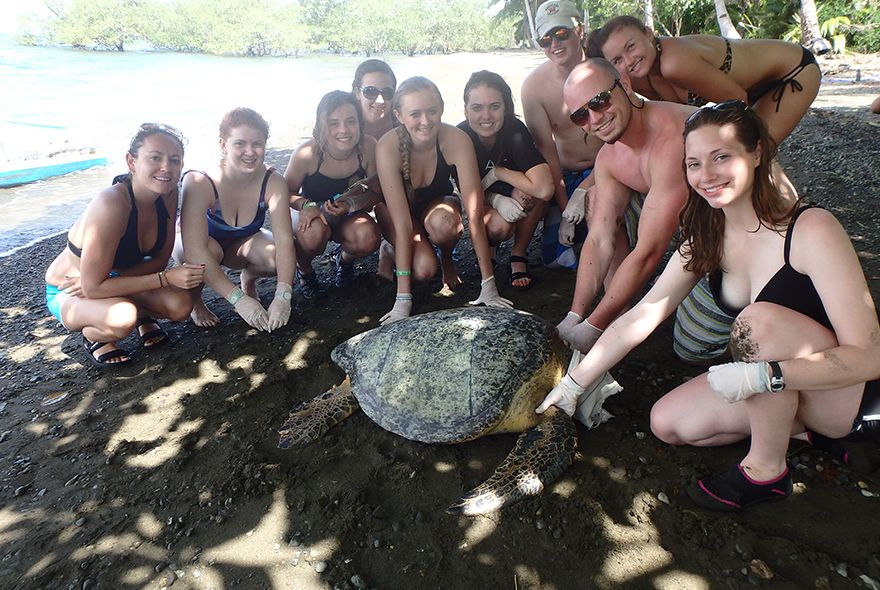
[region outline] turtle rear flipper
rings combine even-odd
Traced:
[[[577,443],[576,428],[572,419],[556,407],[552,407],[545,412],[546,420],[520,435],[514,448],[489,479],[463,496],[458,502],[447,509],[450,513],[460,512],[467,515],[474,515],[492,512],[527,497],[540,494],[545,486],[553,482],[572,462]]]
[[[359,405],[352,392],[350,380],[346,378],[343,382],[318,396],[299,405],[292,411],[278,432],[280,436],[278,448],[285,449],[295,446],[302,446],[319,438],[331,428],[352,414],[359,409]]]

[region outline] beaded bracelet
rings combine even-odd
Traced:
[[[163,288],[166,287],[170,286],[170,284],[167,278],[166,271],[164,270],[159,272],[160,284]]]
[[[402,293],[396,295],[396,300],[403,301],[411,301],[413,297],[412,298],[412,294]]]
[[[395,269],[393,273],[397,276],[411,276],[412,272],[409,270],[403,270]]]
[[[306,200],[301,206],[301,210],[304,210],[308,208],[316,208],[319,206],[315,202],[310,200]]]

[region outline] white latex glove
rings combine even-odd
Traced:
[[[274,298],[268,309],[268,331],[271,332],[286,325],[290,319],[293,287],[289,284],[278,281]]]
[[[605,422],[613,416],[602,407],[607,398],[619,392],[623,389],[607,370],[599,378],[586,388],[586,393],[580,396],[578,400],[574,418],[589,428],[593,428]]]
[[[478,305],[483,304],[489,307],[513,308],[513,302],[500,296],[497,289],[494,276],[481,280],[481,291],[479,296],[476,300],[468,302],[471,305]]]
[[[409,317],[411,312],[412,304],[412,296],[408,294],[398,294],[393,308],[380,319],[380,324],[384,326]]]
[[[496,172],[493,164],[491,166],[485,176],[483,176],[481,183],[484,190],[487,189],[494,184],[497,180]]]
[[[576,188],[573,192],[565,209],[562,214],[562,218],[569,220],[573,224],[575,225],[584,219],[586,206],[585,207],[587,190],[582,188]]]
[[[560,221],[558,232],[558,242],[564,246],[571,246],[574,244],[575,230],[575,224],[568,219],[563,217]]]
[[[572,311],[569,311],[560,323],[556,327],[557,331],[562,335],[563,331],[567,330],[573,327],[582,322],[584,318]]]
[[[268,314],[259,301],[247,295],[243,295],[234,305],[236,311],[244,321],[252,327],[264,331],[268,329]]]
[[[569,374],[566,374],[557,386],[551,390],[540,405],[536,408],[535,412],[541,414],[545,412],[551,405],[558,407],[569,416],[573,415],[577,407],[578,398],[585,393],[586,389],[582,387],[573,380]]]
[[[496,193],[486,193],[486,199],[490,206],[494,208],[500,214],[503,219],[509,223],[514,223],[526,217],[527,213],[519,203],[512,198]]]
[[[589,321],[585,321],[565,330],[559,332],[562,339],[569,347],[585,354],[592,348],[603,332],[604,331],[594,326]]]
[[[770,383],[768,362],[763,361],[754,363],[740,362],[727,363],[709,367],[708,382],[711,388],[722,396],[727,402],[732,403],[742,401],[757,393],[770,391]]]

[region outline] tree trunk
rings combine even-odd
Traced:
[[[725,0],[714,0],[717,19],[722,37],[736,39],[740,39],[741,37],[734,26],[727,10]]]
[[[802,44],[818,56],[828,52],[831,48],[830,42],[822,37],[820,30],[816,5],[814,0],[801,0],[800,17],[800,23],[802,35]]]
[[[536,42],[537,35],[533,18],[530,5],[530,0],[524,0],[525,12],[528,29],[530,33],[529,41],[529,45],[533,48],[537,47]]]
[[[654,15],[653,0],[644,0],[644,24],[649,30],[654,31]]]

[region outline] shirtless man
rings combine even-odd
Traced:
[[[563,101],[562,88],[569,74],[585,57],[582,43],[584,30],[575,7],[566,0],[549,0],[538,6],[535,19],[539,45],[543,48],[547,60],[527,76],[522,85],[521,96],[526,124],[539,150],[549,165],[553,176],[555,193],[553,201],[558,205],[560,211],[565,211],[571,195],[572,202],[560,225],[560,243],[571,246],[574,236],[574,225],[584,215],[584,197],[592,182],[589,176],[602,142],[589,136],[569,119],[570,112]]]
[[[682,168],[684,153],[683,131],[685,121],[696,109],[690,106],[658,101],[647,102],[636,96],[627,74],[621,74],[605,59],[589,59],[574,68],[564,84],[564,100],[572,120],[593,136],[606,143],[597,155],[594,172],[595,188],[590,194],[587,223],[590,230],[582,250],[571,310],[557,327],[562,338],[577,350],[587,353],[604,329],[618,316],[648,280],[662,258],[678,226],[678,215],[687,198],[688,190]],[[630,252],[624,229],[624,216],[634,192],[646,195],[637,224],[637,243]],[[605,281],[605,294],[589,316],[585,313]]]

